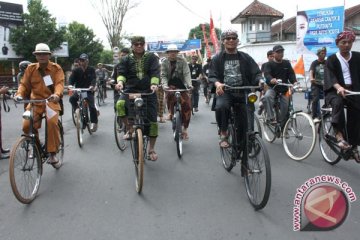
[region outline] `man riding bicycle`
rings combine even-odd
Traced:
[[[241,111],[249,111],[251,120],[252,118],[253,120],[254,108],[253,104],[250,108],[252,109],[247,109],[245,105],[243,96],[239,94],[232,94],[224,91],[224,86],[226,85],[234,87],[239,86],[258,86],[260,81],[262,78],[262,74],[257,64],[251,56],[243,52],[237,50],[237,46],[239,42],[238,35],[235,30],[226,30],[221,35],[221,40],[225,49],[213,57],[212,60],[209,73],[209,81],[214,82],[217,96],[215,109],[216,113],[216,118],[220,133],[220,146],[224,148],[229,147],[227,128],[228,130],[230,107],[235,103],[241,103]],[[246,119],[240,119],[239,123],[242,125],[239,128],[240,136],[243,136],[248,129],[244,129],[246,125]]]
[[[159,158],[154,149],[155,147],[156,139],[158,135],[157,112],[157,97],[155,92],[159,83],[159,62],[157,57],[153,53],[145,51],[145,37],[141,36],[134,36],[131,38],[132,50],[130,54],[121,58],[120,62],[114,71],[117,71],[117,84],[114,89],[120,90],[124,89],[124,92],[129,93],[145,93],[153,90],[153,94],[146,96],[146,104],[147,111],[146,115],[147,119],[150,123],[150,126],[145,126],[145,135],[148,135],[150,140],[149,153],[150,160],[155,161]],[[123,137],[126,139],[131,139],[133,130],[130,126],[127,116],[128,95],[121,95],[116,105],[118,115],[124,123],[129,132]]]
[[[191,78],[189,66],[183,58],[178,56],[179,50],[175,44],[169,44],[166,52],[169,56],[161,62],[161,80],[165,91],[168,89],[183,89],[192,88]],[[188,140],[188,134],[187,130],[189,126],[191,115],[191,100],[189,94],[186,92],[181,92],[181,111],[183,127],[182,136],[183,140]],[[166,95],[168,110],[170,114],[170,120],[174,115],[174,107],[176,100],[174,92],[167,92]]]
[[[102,86],[105,90],[104,94],[104,98],[108,97],[107,96],[106,91],[106,82],[108,78],[108,73],[106,69],[104,68],[102,63],[98,63],[97,66],[97,68],[95,72],[96,76],[96,80],[99,86]]]
[[[296,81],[296,77],[293,69],[289,61],[283,59],[284,55],[284,49],[281,45],[277,45],[273,47],[274,57],[273,61],[267,63],[264,69],[264,74],[266,83],[269,87],[264,96],[262,100],[267,114],[267,120],[272,122],[276,122],[275,115],[273,108],[275,100],[276,95],[278,92],[280,99],[280,115],[279,120],[282,127],[285,125],[288,116],[288,112],[290,97],[284,93],[288,92],[288,87],[282,86],[274,87],[278,84],[278,80],[280,80],[284,83],[289,83],[294,84]]]

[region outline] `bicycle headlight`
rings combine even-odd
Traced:
[[[141,98],[136,98],[134,101],[135,106],[139,108],[140,107],[143,105],[143,99]]]
[[[254,93],[250,93],[248,96],[248,101],[251,103],[255,103],[256,102],[258,98],[256,94]]]
[[[23,118],[26,120],[30,120],[31,116],[31,111],[29,110],[25,111],[23,114]]]

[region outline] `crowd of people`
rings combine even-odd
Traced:
[[[259,111],[266,111],[267,121],[274,121],[273,107],[275,95],[280,94],[280,121],[283,126],[287,118],[289,99],[285,93],[288,88],[274,88],[279,82],[295,84],[297,80],[293,69],[289,61],[284,59],[284,46],[277,45],[267,52],[268,61],[260,69],[258,65],[250,55],[237,49],[239,41],[237,32],[233,30],[222,31],[221,40],[224,49],[207,60],[203,67],[197,55],[192,56],[189,64],[184,57],[179,55],[179,50],[175,44],[168,45],[165,58],[159,59],[159,55],[145,50],[145,36],[132,36],[131,41],[131,49],[125,48],[121,51],[121,59],[115,66],[110,78],[114,80],[114,109],[118,117],[126,126],[127,132],[124,138],[129,139],[133,136],[131,125],[127,118],[129,98],[127,94],[119,94],[119,89],[125,93],[153,93],[146,96],[148,127],[144,130],[150,140],[148,152],[151,161],[156,161],[158,157],[155,146],[158,135],[158,116],[160,123],[166,122],[164,115],[164,106],[168,108],[167,120],[171,120],[174,115],[174,105],[176,100],[174,93],[166,90],[180,89],[189,90],[181,92],[181,105],[183,129],[183,140],[189,139],[189,128],[191,117],[191,110],[199,111],[199,100],[200,82],[204,87],[205,102],[209,102],[209,88],[213,87],[213,91],[216,95],[213,104],[220,137],[219,146],[225,148],[229,147],[227,128],[230,108],[233,103],[238,102],[242,106],[240,111],[248,111],[254,115],[255,106],[246,106],[241,97],[230,94],[224,90],[224,86],[261,86],[263,90]],[[321,117],[319,102],[321,94],[325,94],[325,103],[332,107],[332,123],[336,131],[336,137],[340,148],[345,150],[352,148],[355,153],[354,157],[356,161],[360,162],[357,146],[360,145],[360,127],[356,122],[360,112],[360,97],[354,96],[350,98],[346,97],[346,90],[360,91],[360,71],[357,65],[360,60],[360,53],[351,51],[352,45],[355,40],[355,34],[350,31],[344,31],[337,35],[336,42],[339,51],[326,59],[326,47],[320,47],[317,52],[318,59],[313,62],[309,70],[310,74],[312,100],[312,116],[315,123],[320,121]],[[59,65],[50,61],[51,53],[50,48],[45,43],[38,43],[35,48],[34,54],[38,62],[32,63],[25,61],[20,63],[20,73],[18,77],[18,90],[14,98],[20,97],[26,99],[49,99],[48,106],[58,113],[56,117],[48,119],[48,130],[47,149],[50,154],[50,162],[54,167],[59,168],[56,152],[59,146],[59,131],[57,123],[61,107],[60,101],[63,95],[64,85],[64,72]],[[78,88],[89,88],[88,98],[90,110],[91,131],[96,132],[98,125],[98,115],[95,104],[93,91],[97,81],[104,85],[109,78],[107,72],[100,62],[96,68],[89,66],[89,56],[84,52],[79,57],[69,79],[69,85]],[[43,104],[35,104],[34,118],[38,120],[34,124],[35,130],[41,127],[41,117],[46,110]],[[78,109],[77,100],[78,96],[74,93],[69,100],[73,108]],[[3,148],[1,140],[1,121],[0,123],[0,137],[1,157],[5,156],[10,150]],[[23,129],[25,133],[29,131],[29,121],[24,120]],[[345,125],[343,106],[347,105],[347,125]],[[244,126],[240,126],[240,133],[245,134]],[[8,91],[3,87],[0,93]]]

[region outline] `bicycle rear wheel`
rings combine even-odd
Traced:
[[[136,190],[139,194],[142,190],[143,183],[144,165],[144,155],[143,140],[143,136],[142,131],[139,127],[137,130],[136,128],[135,136],[132,141],[132,145],[133,161],[135,166],[136,184]]]
[[[72,106],[72,120],[74,124],[75,127],[76,125],[76,113],[74,108]]]
[[[248,155],[247,164],[245,164],[246,172],[244,176],[245,178],[245,184],[248,197],[255,210],[259,210],[265,207],[268,201],[270,195],[271,183],[271,169],[269,156],[266,148],[263,141],[257,134],[250,136],[249,141],[249,150]]]
[[[62,123],[59,119],[58,124],[60,135],[60,143],[59,148],[57,152],[57,157],[61,164],[61,165],[63,164],[64,154],[65,147],[64,138],[64,130],[62,124]]]
[[[178,157],[181,158],[182,156],[183,150],[182,139],[181,132],[182,134],[182,129],[181,116],[179,111],[178,110],[175,114],[175,137],[177,152]]]
[[[298,161],[303,160],[309,156],[312,152],[314,148],[316,139],[315,125],[311,117],[307,114],[303,112],[297,112],[292,115],[287,121],[284,127],[283,132],[283,139],[282,137],[284,149],[288,156],[294,160]]]
[[[116,115],[115,114],[114,123],[114,133],[117,146],[121,151],[124,151],[126,148],[126,140],[124,140],[125,130],[125,124],[119,119],[121,118]]]
[[[36,145],[31,138],[26,136],[21,136],[17,141],[13,147],[10,154],[9,167],[9,174],[11,186],[13,192],[15,196],[21,203],[28,204],[32,202],[35,198],[39,189],[40,184],[41,180],[42,170],[42,161],[38,149]]]
[[[229,147],[225,148],[224,148],[220,146],[220,151],[222,163],[224,168],[229,172],[230,172],[235,165],[235,149],[234,151],[235,132],[233,126],[230,124],[229,123],[228,130],[228,139]]]
[[[272,143],[276,138],[276,126],[268,121],[267,119],[267,115],[266,111],[263,111],[261,119],[262,124],[263,128],[263,135],[267,142]]]
[[[77,139],[79,147],[82,147],[83,143],[83,133],[84,129],[83,124],[84,122],[83,117],[80,113],[80,109],[78,108],[75,113],[76,117],[76,123],[77,135]]]
[[[319,143],[320,151],[325,161],[330,164],[333,165],[337,164],[341,159],[339,155],[339,153],[336,149],[332,144],[332,142],[331,138],[335,138],[333,139],[336,140],[335,136],[335,132],[331,123],[332,118],[330,114],[323,116],[322,122],[319,125]]]

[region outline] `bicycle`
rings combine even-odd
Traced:
[[[9,177],[12,190],[17,200],[24,204],[29,204],[35,199],[39,188],[43,171],[43,164],[48,162],[50,154],[47,151],[47,121],[45,121],[45,139],[44,144],[41,143],[39,138],[34,131],[33,104],[36,103],[46,103],[48,99],[43,100],[19,100],[15,102],[18,103],[31,104],[31,110],[28,110],[23,113],[23,118],[30,121],[30,130],[28,134],[23,133],[20,138],[18,138],[11,151],[9,162]],[[64,152],[64,131],[60,117],[58,121],[58,126],[60,130],[60,145],[57,153],[57,157],[61,164],[59,165],[61,166],[63,162]],[[46,118],[45,114],[37,121],[42,121],[43,118]],[[59,169],[57,168],[53,165],[54,168]]]
[[[141,193],[143,185],[144,173],[144,162],[149,159],[147,148],[149,141],[149,137],[146,135],[144,133],[145,126],[149,126],[149,122],[146,121],[147,107],[147,98],[142,96],[148,96],[155,93],[154,92],[148,93],[127,93],[121,90],[121,94],[128,95],[129,99],[129,111],[128,116],[133,120],[132,127],[134,131],[130,139],[130,144],[132,152],[134,167],[135,165],[136,185],[136,192]]]
[[[96,84],[97,86],[97,91],[96,89],[97,95],[97,101],[99,106],[100,106],[105,103],[106,87],[104,86],[105,80],[98,80]]]
[[[312,152],[315,146],[316,136],[315,125],[311,117],[306,113],[302,112],[302,110],[295,111],[293,105],[292,90],[290,89],[285,93],[276,93],[274,109],[276,122],[272,122],[268,120],[267,114],[266,110],[262,112],[262,118],[263,134],[266,140],[271,144],[277,138],[282,138],[282,142],[285,152],[291,159],[299,161],[307,158]],[[289,100],[288,117],[284,126],[282,126],[279,120],[280,116],[280,94],[289,94],[290,99]],[[288,84],[279,82],[274,88],[275,89],[280,86],[293,88],[296,92],[296,85],[294,88],[293,84]]]
[[[89,89],[91,88],[70,88],[70,91],[75,92],[79,97],[77,103],[78,107],[76,110],[72,109],[72,113],[73,113],[76,124],[77,136],[77,141],[80,148],[83,146],[83,139],[84,129],[87,128],[90,135],[92,135],[92,132],[90,128],[90,116],[89,103],[87,99],[87,92],[92,90]]]
[[[176,103],[174,106],[174,116],[172,120],[172,127],[173,131],[174,139],[176,143],[177,153],[178,157],[181,158],[182,156],[183,151],[182,144],[183,140],[182,129],[182,121],[181,102],[181,92],[189,92],[189,89],[168,89],[170,90],[165,90],[165,92],[175,92]]]
[[[222,160],[223,167],[230,172],[236,164],[237,162],[241,162],[241,175],[245,180],[245,184],[247,195],[251,203],[255,210],[259,210],[265,207],[269,199],[271,186],[271,169],[269,156],[266,147],[258,133],[253,130],[252,125],[253,120],[249,112],[249,103],[254,103],[258,100],[256,94],[250,91],[257,89],[255,86],[249,86],[235,87],[225,86],[225,91],[232,93],[243,93],[246,111],[240,111],[241,105],[240,103],[235,103],[231,106],[229,123],[227,133],[228,131],[228,138],[229,148],[220,147],[220,151]],[[243,116],[245,125],[244,126],[245,131],[244,136],[240,136],[239,128],[240,124],[240,116]]]
[[[195,111],[194,110],[195,96],[196,90],[198,95],[199,94],[200,88],[200,80],[198,79],[191,79],[193,88],[193,93],[192,91],[190,98],[191,96],[191,111],[193,116]]]
[[[117,147],[122,151],[124,151],[125,150],[127,146],[126,141],[124,138],[124,137],[126,133],[126,129],[125,124],[120,120],[122,119],[118,116],[117,109],[114,118],[114,134]]]
[[[319,124],[318,132],[319,136],[319,143],[320,151],[325,161],[330,164],[333,165],[337,164],[341,159],[348,160],[354,157],[354,155],[357,151],[357,148],[352,148],[345,150],[341,149],[337,144],[338,143],[334,129],[331,122],[332,120],[332,107],[321,107],[321,121]],[[360,95],[360,92],[356,92],[345,90],[346,96],[355,95]],[[347,128],[345,127],[344,132],[344,136],[347,140],[348,133],[347,132]],[[347,119],[345,117],[345,126],[346,126]],[[344,110],[345,111],[346,107]]]

